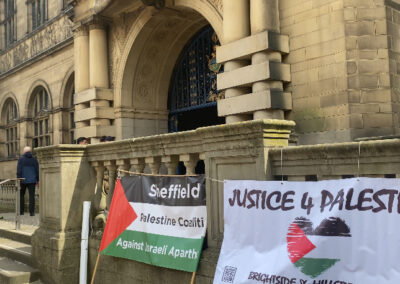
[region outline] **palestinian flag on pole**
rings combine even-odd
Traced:
[[[100,254],[130,259],[158,266],[191,272],[196,271],[201,253],[206,230],[206,206],[204,176],[184,177],[138,176],[127,176],[117,181],[106,225],[100,247]]]

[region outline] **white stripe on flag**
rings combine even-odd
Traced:
[[[138,216],[137,219],[128,226],[127,230],[143,232],[168,236],[198,239],[205,236],[206,224],[206,206],[165,206],[146,203],[136,203],[130,202],[130,204]],[[173,225],[172,220],[175,220],[175,225]],[[167,223],[164,222],[168,219]],[[157,225],[157,219],[159,222]]]
[[[351,237],[324,236],[307,236],[309,240],[313,243],[316,248],[303,257],[308,258],[341,259],[348,255],[348,252],[352,250],[352,241]]]

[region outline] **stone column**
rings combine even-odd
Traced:
[[[238,40],[245,37],[249,36],[250,32],[249,7],[249,0],[223,0],[223,35],[225,44]],[[233,61],[226,62],[224,66],[224,72],[227,72],[247,66],[249,62],[245,60],[231,60]],[[225,98],[229,98],[239,96],[250,92],[249,88],[241,87],[230,88],[225,91]],[[226,124],[231,123],[248,120],[252,117],[245,114],[237,114],[235,115],[230,115],[226,116]]]
[[[20,123],[19,124],[18,130],[19,144],[19,154],[23,154],[23,148],[26,146],[32,146],[33,127],[33,123],[25,120]]]
[[[108,65],[107,42],[107,35],[104,23],[99,20],[94,20],[89,27],[89,50],[90,48],[89,70],[90,78],[89,82],[90,88],[108,88],[109,84],[108,73]]]
[[[78,93],[85,90],[89,88],[89,38],[88,27],[84,25],[80,25],[74,29],[74,76],[75,92]],[[89,123],[85,121],[76,121],[76,128],[81,128],[89,125]],[[89,106],[83,103],[81,104],[75,104],[75,111],[83,110]]]
[[[176,174],[176,170],[179,163],[179,157],[176,155],[172,155],[170,156],[166,156],[162,157],[162,162],[166,165],[168,172],[169,175],[174,175]]]
[[[183,154],[185,155],[180,155],[180,160],[185,163],[184,164],[186,168],[186,174],[189,175],[194,175],[195,173],[195,168],[199,159],[199,155],[197,154]]]
[[[89,26],[89,50],[90,48],[89,71],[90,76],[89,82],[90,88],[101,89],[106,89],[109,87],[108,68],[107,38],[107,34],[105,25],[103,21],[97,18],[96,17]],[[90,100],[90,108],[92,109],[109,108],[110,105],[108,100],[98,99]],[[90,119],[90,126],[110,126],[110,119],[98,116]],[[97,143],[99,139],[96,137],[92,137],[92,143]]]
[[[82,25],[74,29],[74,62],[75,82],[74,80],[75,86],[75,92],[78,93],[89,88],[89,35],[87,26]]]
[[[146,157],[145,159],[145,163],[148,164],[152,174],[159,174],[159,172],[161,164],[161,158],[159,157]]]
[[[266,31],[270,31],[278,33],[280,32],[280,27],[278,5],[278,0],[250,0],[250,10],[251,34],[254,35]],[[264,51],[258,52],[252,55],[251,60],[252,65],[262,64],[268,62],[282,62],[281,52],[269,50]],[[283,90],[283,85],[282,81],[273,81],[270,80],[266,81],[261,81],[253,83],[252,88],[252,93],[257,93],[268,90],[272,91],[270,96],[274,95],[273,91],[277,91],[275,95],[279,95]],[[267,118],[278,119],[284,119],[284,111],[280,109],[270,109],[266,110],[256,110],[253,114],[253,119],[263,119]]]

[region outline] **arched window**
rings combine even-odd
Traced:
[[[182,52],[175,67],[171,82],[169,93],[169,131],[172,132],[194,129],[199,127],[220,124],[224,123],[224,119],[217,116],[217,100],[223,97],[223,92],[218,92],[216,80],[218,73],[222,71],[222,66],[216,62],[216,48],[219,43],[218,37],[210,25],[200,31],[191,39]]]
[[[12,99],[8,99],[5,104],[4,106],[5,116],[5,122],[6,142],[5,140],[6,148],[6,153],[7,157],[13,157],[17,156],[18,152],[18,130],[17,125],[18,115],[16,103]]]
[[[33,147],[38,147],[47,146],[51,144],[51,126],[49,121],[50,107],[50,103],[49,96],[46,91],[43,87],[38,87],[35,91],[33,103],[34,105],[34,116],[33,118],[34,128]]]

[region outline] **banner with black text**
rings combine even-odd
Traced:
[[[102,254],[131,259],[158,266],[192,272],[196,271],[201,253],[206,230],[206,205],[204,176],[184,177],[140,176],[126,176],[117,181],[100,249]]]
[[[400,180],[379,178],[354,178],[350,179],[311,182],[249,181],[225,181],[224,190],[224,238],[213,284],[239,283],[302,284],[389,284],[400,283],[400,262],[398,258],[400,251]]]

